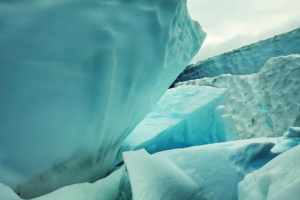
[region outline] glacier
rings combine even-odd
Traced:
[[[277,136],[281,136],[291,126],[300,127],[300,116],[299,112],[300,108],[300,95],[299,91],[300,81],[300,54],[293,54],[295,55],[281,56],[269,59],[258,73],[247,75],[234,75],[226,74],[215,77],[199,79],[178,83],[175,86],[189,85],[208,86],[227,89],[224,95],[224,114],[229,117],[238,138],[244,138]]]
[[[223,74],[246,74],[255,73],[259,71],[267,60],[273,57],[286,56],[292,54],[300,54],[300,28],[298,28],[289,32],[272,37],[265,40],[254,43],[234,50],[199,62],[195,64],[190,65],[180,74],[175,82],[180,82],[207,77],[212,77],[217,76]]]
[[[0,167],[0,181],[12,187],[21,197],[28,198],[35,197],[52,191],[65,185],[96,180],[109,174],[119,161],[120,147],[122,142],[135,126],[149,112],[166,89],[189,62],[201,45],[205,36],[199,24],[191,20],[187,10],[185,0],[152,0],[133,0],[128,2],[121,0],[88,0],[84,1],[74,0],[61,0],[41,1],[29,0],[25,1],[0,1],[0,8],[0,66],[0,97]]]
[[[193,21],[188,12],[185,0],[42,0],[12,1],[0,1],[0,112],[0,200],[172,200],[176,199],[189,200],[298,200],[300,195],[300,113],[300,28],[214,57],[190,66],[184,70],[201,46],[206,35],[198,22]]]
[[[239,185],[239,200],[284,200],[282,199],[291,200],[298,200],[300,195],[300,156],[300,145],[280,155],[276,158],[272,160],[268,163],[262,168],[252,173],[248,174],[245,178]]]
[[[223,107],[222,105],[224,97],[225,89],[206,86],[201,87],[188,85],[182,85],[182,86],[170,89],[164,94],[155,107],[152,112],[147,115],[143,121],[139,123],[135,129],[131,132],[124,142],[123,146],[123,150],[134,149],[146,149],[148,153],[153,153],[164,150],[172,149],[224,141],[234,139],[234,133],[230,128],[231,124],[224,119],[222,113]]]

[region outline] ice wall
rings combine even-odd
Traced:
[[[300,28],[294,30],[259,42],[222,54],[200,62],[194,65],[189,66],[185,71],[180,74],[176,81],[179,82],[206,77],[212,77],[217,76],[223,74],[244,74],[255,73],[259,71],[267,60],[272,57],[283,56],[291,54],[295,54],[300,53]]]
[[[225,141],[233,138],[234,134],[226,120],[223,119],[222,111],[223,107],[222,105],[224,97],[225,89],[206,86],[199,87],[197,86],[184,85],[182,86],[170,89],[164,94],[152,112],[148,114],[144,120],[137,126],[124,142],[123,149],[139,149],[144,148],[150,153],[164,150],[217,142]]]
[[[200,47],[205,35],[198,24],[192,21],[187,12],[185,0],[134,0],[130,1],[118,0],[63,0],[43,1],[30,0],[26,1],[0,1],[0,83],[1,87],[0,94],[0,181],[13,187],[17,193],[24,197],[38,196],[68,184],[93,180],[104,176],[112,170],[122,141],[134,127],[147,113],[176,77],[180,73]]]
[[[212,86],[220,88],[227,88],[224,100],[224,115],[228,116],[232,122],[240,138],[246,138],[268,136],[280,136],[291,126],[300,126],[300,116],[299,112],[300,108],[300,95],[299,91],[300,85],[300,55],[288,55],[269,59],[263,67],[260,72],[250,75],[223,75],[212,78],[205,78],[179,83],[177,85],[201,85]]]

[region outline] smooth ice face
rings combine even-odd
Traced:
[[[212,77],[224,74],[246,74],[255,73],[259,71],[267,60],[273,57],[284,56],[291,54],[300,54],[300,28],[299,28],[292,31],[252,44],[208,59],[200,62],[188,68],[181,73],[175,82],[179,82],[206,77]]]
[[[134,152],[128,152],[124,153],[124,160],[128,173],[132,190],[132,194],[133,200],[152,200],[157,199],[172,200],[175,196],[177,200],[178,199],[187,199],[192,200],[198,189],[196,182],[184,173],[171,161],[166,158],[155,158],[147,153],[145,150],[141,150]]]
[[[225,123],[222,117],[222,109],[223,97],[225,89],[203,86],[204,87],[192,86],[189,85],[170,89],[164,94],[152,112],[148,114],[144,120],[138,125],[124,142],[124,149],[136,149],[145,148],[148,152],[153,153],[159,151],[176,148],[210,143],[224,141],[233,136],[233,134],[229,128],[229,125]]]
[[[240,183],[239,188],[239,200],[281,200],[285,199],[292,200],[298,200],[300,195],[300,145],[282,154],[273,160],[268,163],[262,168],[246,176],[244,180]]]
[[[230,118],[234,127],[240,138],[246,138],[268,136],[281,136],[290,126],[300,127],[300,116],[299,112],[300,108],[300,94],[299,90],[300,86],[300,54],[295,55],[283,56],[272,58],[267,61],[259,73],[248,75],[222,75],[217,77],[200,79],[179,83],[176,85],[188,85],[211,86],[222,88],[227,88],[224,100],[224,114]],[[291,128],[289,135],[297,135],[299,130]]]
[[[277,144],[278,138],[262,138],[255,139],[235,141],[198,146],[187,148],[164,151],[151,155],[142,150],[138,151],[130,151],[123,154],[124,158],[124,162],[127,169],[132,191],[133,200],[145,200],[162,199],[167,200],[182,199],[197,200],[201,199],[214,200],[218,200],[222,199],[231,200],[238,199],[238,183],[248,174],[260,168],[276,156],[278,155],[271,152],[272,147]]]
[[[122,168],[117,170],[107,177],[101,179],[94,183],[81,183],[63,187],[53,192],[37,198],[31,200],[116,200],[120,198],[122,194],[120,189],[122,189],[121,185],[122,183],[122,179],[125,174],[125,170],[126,169]]]
[[[130,196],[125,196],[128,194],[130,195],[130,191],[128,192],[126,188],[127,184],[129,186],[127,174],[123,166],[108,176],[93,183],[82,183],[66,186],[48,194],[35,198],[30,200],[100,200],[98,199],[105,200],[123,200],[130,199]],[[0,200],[21,200],[21,198],[16,195],[9,187],[0,183]],[[124,193],[127,192],[127,194]]]
[[[0,52],[0,83],[1,87],[0,94],[0,166],[4,169],[0,171],[0,180],[11,186],[24,197],[30,197],[49,192],[63,185],[97,179],[109,173],[115,164],[120,144],[137,123],[143,118],[198,50],[204,38],[199,25],[191,20],[187,12],[185,0],[151,0],[134,0],[129,2],[121,0],[97,0],[73,1],[67,0],[41,1],[29,0],[25,1],[0,2]]]
[[[11,188],[1,183],[0,184],[0,199],[3,200],[21,200],[14,192]]]

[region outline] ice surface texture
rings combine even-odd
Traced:
[[[126,188],[123,186],[130,186],[128,182],[128,177],[124,167],[122,167],[114,172],[110,175],[93,183],[80,183],[68,186],[63,187],[55,191],[45,195],[31,199],[34,200],[130,200],[131,198],[128,194],[130,195],[130,191],[126,191]],[[0,200],[21,200],[10,188],[0,183]],[[126,192],[127,194],[123,193]]]
[[[150,153],[170,149],[224,141],[231,138],[233,134],[230,130],[229,126],[222,120],[222,106],[225,89],[205,86],[200,87],[196,86],[187,86],[183,85],[183,86],[170,89],[166,92],[157,104],[153,111],[137,126],[125,141],[124,148],[131,149],[136,149],[145,148]]]
[[[196,183],[189,177],[179,168],[171,161],[166,158],[155,158],[149,155],[146,151],[142,150],[140,151],[130,152],[124,154],[124,159],[129,176],[133,196],[133,200],[141,200],[139,199],[147,200],[162,199],[167,200],[171,199],[175,197],[178,199],[192,199],[193,195],[196,193],[198,188]]]
[[[273,153],[272,149],[281,143],[285,137],[277,138],[264,138],[234,141],[230,142],[196,146],[188,148],[164,151],[151,155],[143,150],[125,152],[123,156],[125,165],[120,168],[108,176],[93,183],[81,183],[63,187],[55,191],[32,200],[111,200],[151,200],[155,199],[172,200],[177,199],[200,200],[218,200],[222,199],[231,200],[238,200],[238,185],[243,179],[245,175],[250,174],[241,185],[244,184],[245,194],[250,191],[247,189],[253,187],[260,187],[253,193],[261,193],[260,189],[264,190],[266,189],[255,185],[258,182],[251,182],[248,184],[247,180],[256,180],[251,178],[255,172],[275,157],[280,153]],[[20,200],[14,192],[4,185],[0,184],[0,200]],[[284,171],[279,178],[285,178],[285,174],[289,175]],[[291,140],[296,141],[297,137],[292,137]],[[259,177],[266,173],[258,173]],[[275,170],[274,174],[280,172]],[[293,159],[298,159],[294,155]],[[262,178],[258,177],[258,181]],[[294,184],[290,179],[290,183]]]
[[[262,168],[246,176],[244,180],[240,183],[239,188],[239,200],[299,200],[300,194],[300,145],[282,154],[273,160],[268,163]]]
[[[142,150],[124,153],[124,159],[131,185],[133,200],[149,200],[158,199],[169,200],[180,199],[197,200],[201,199],[210,200],[236,200],[238,197],[238,184],[243,178],[247,174],[260,168],[277,155],[271,152],[272,147],[276,144],[277,138],[263,138],[261,139],[254,139],[212,144],[172,150],[164,151],[151,155]]]
[[[296,137],[300,137],[300,127],[289,127],[288,131],[284,134],[285,137],[290,138]],[[299,125],[300,125],[300,124],[296,124]]]
[[[0,184],[0,199],[3,200],[21,200],[14,192],[11,188],[1,183]]]
[[[240,138],[246,138],[268,136],[281,136],[290,126],[300,126],[300,94],[299,90],[300,86],[300,55],[288,55],[269,59],[263,67],[260,72],[250,75],[222,75],[217,77],[200,79],[179,83],[177,84],[208,86],[212,86],[220,88],[227,88],[225,95],[224,106],[224,115],[228,116],[229,120],[235,127],[235,132],[238,133]]]
[[[205,35],[198,24],[192,21],[187,12],[185,0],[134,0],[130,1],[120,0],[51,0],[41,1],[29,0],[25,1],[0,1],[0,66],[0,97],[0,164],[3,168],[0,172],[0,181],[12,186],[22,197],[31,197],[46,193],[63,185],[97,179],[104,176],[112,170],[122,141],[134,127],[147,113],[187,64],[200,47]]]
[[[63,187],[53,192],[37,198],[31,200],[121,200],[122,194],[121,195],[122,187],[121,189],[122,178],[125,174],[125,168],[120,169],[115,171],[109,176],[99,180],[94,183],[84,183],[76,184],[69,186]]]
[[[217,76],[223,74],[246,74],[258,72],[267,60],[272,57],[283,56],[291,54],[300,54],[300,27],[290,32],[273,37],[269,39],[252,44],[233,51],[222,54],[200,62],[188,68],[182,73],[181,73],[176,82],[179,82],[206,77],[210,77]]]

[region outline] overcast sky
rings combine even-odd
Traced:
[[[216,55],[229,50],[264,39],[277,34],[289,31],[300,26],[300,0],[188,0],[188,5],[191,16],[200,23],[202,27],[207,34],[207,37],[201,49],[194,59],[195,61]]]

